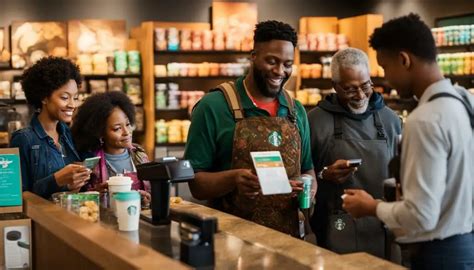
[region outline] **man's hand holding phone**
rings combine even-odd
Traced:
[[[331,165],[326,168],[323,172],[322,177],[323,175],[323,180],[327,181],[331,181],[335,183],[340,184],[344,183],[357,169],[361,165],[362,161],[361,159],[357,159],[343,160],[342,159],[336,161]]]

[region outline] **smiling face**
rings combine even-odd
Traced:
[[[291,74],[294,57],[294,46],[290,41],[278,40],[272,40],[270,41],[256,43],[255,50],[252,54],[253,65],[252,68],[254,80],[261,94],[266,97],[276,97]]]
[[[78,89],[77,84],[75,80],[69,80],[66,84],[61,87],[53,92],[50,96],[43,99],[41,113],[47,114],[48,118],[54,121],[71,122],[74,111],[76,107],[78,96]]]
[[[370,75],[366,67],[361,65],[348,67],[341,67],[339,71],[340,82],[334,82],[335,89],[339,100],[340,104],[355,114],[360,114],[365,113],[368,107],[369,101],[373,93],[373,88],[370,79]]]
[[[104,142],[105,152],[109,154],[118,154],[122,153],[127,148],[132,148],[132,133],[133,131],[132,126],[127,116],[119,107],[115,107],[110,115],[107,120],[105,133],[104,138]]]

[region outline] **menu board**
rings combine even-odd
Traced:
[[[0,207],[4,207],[21,206],[22,204],[21,172],[20,167],[20,160],[19,153],[17,148],[4,148],[0,150]]]

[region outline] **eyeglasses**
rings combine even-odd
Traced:
[[[338,84],[336,84],[343,92],[346,96],[351,97],[352,97],[358,94],[359,93],[359,89],[366,95],[370,94],[370,93],[373,89],[373,84],[370,79],[369,81],[366,82],[362,84],[358,87],[349,87],[345,88],[341,86]]]

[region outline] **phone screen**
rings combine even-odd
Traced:
[[[348,163],[349,167],[357,167],[361,165],[362,161],[361,159],[352,159],[348,160]]]

